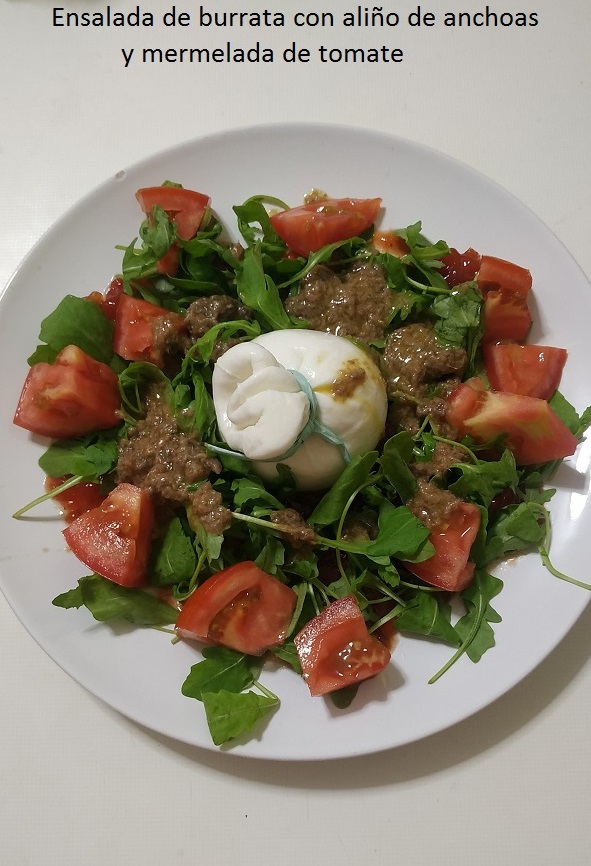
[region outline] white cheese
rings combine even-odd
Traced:
[[[350,457],[365,453],[375,447],[384,432],[387,404],[385,384],[377,366],[367,353],[348,339],[323,332],[299,329],[266,333],[252,341],[236,345],[223,354],[214,367],[212,383],[214,405],[221,436],[231,449],[242,453],[253,462],[253,470],[267,480],[277,477],[277,462],[287,464],[294,473],[299,489],[323,489],[333,483],[345,467],[345,449]],[[316,401],[316,419],[333,433],[343,446],[330,441],[314,431],[291,453],[302,431],[306,432],[311,409],[309,398],[290,371],[294,371],[309,383]]]

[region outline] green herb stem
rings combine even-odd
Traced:
[[[24,514],[38,505],[53,498],[78,484],[88,480],[88,476],[78,475],[70,478],[52,490],[47,492],[29,503],[18,510],[13,514],[13,518],[18,519]]]
[[[591,591],[591,584],[585,583],[573,578],[557,569],[552,563],[549,556],[549,551],[551,543],[551,525],[549,512],[544,508],[540,507],[540,512],[543,517],[545,526],[545,534],[544,543],[538,546],[538,550],[543,564],[552,575],[564,581],[584,589]]]
[[[264,686],[256,679],[253,684],[254,687],[258,688],[261,693],[270,700],[275,701],[278,705],[279,701],[279,697]]]
[[[371,634],[378,630],[381,627],[386,624],[399,615],[404,608],[404,605],[400,604],[393,608],[389,613],[385,615],[368,628],[369,633]]]
[[[479,460],[474,451],[467,446],[457,441],[451,440],[447,438],[434,434],[433,437],[436,441],[461,449],[466,452],[472,462],[478,466]]]
[[[485,608],[484,605],[480,614],[476,617],[474,622],[470,631],[458,649],[454,654],[438,672],[428,680],[428,684],[433,684],[451,668],[455,663],[465,652],[474,639],[480,628],[484,616]]]

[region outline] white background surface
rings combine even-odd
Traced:
[[[3,864],[212,863],[338,863],[497,864],[591,863],[589,713],[591,709],[591,609],[587,611],[565,641],[523,684],[478,715],[426,741],[369,758],[313,764],[268,763],[192,750],[142,730],[92,698],[46,658],[0,599],[0,775],[0,860]],[[538,28],[450,30],[441,26],[386,33],[371,31],[187,31],[77,30],[51,27],[51,4],[40,0],[0,0],[0,190],[0,285],[4,285],[30,246],[71,204],[105,178],[160,149],[210,131],[265,122],[293,120],[328,120],[388,131],[430,145],[482,171],[512,191],[554,230],[590,277],[591,153],[591,7],[583,0],[488,4],[494,11],[538,11]],[[282,47],[295,39],[302,45],[390,45],[406,51],[402,64],[284,66],[180,65],[123,67],[119,47],[252,44]],[[423,11],[482,10],[485,4],[434,0]],[[323,6],[287,3],[281,8],[347,11],[356,7],[340,0]],[[142,8],[162,14],[171,4],[154,0]],[[363,172],[362,154],[351,154],[351,172]],[[407,13],[417,4],[396,2],[387,8]],[[105,9],[101,4],[83,1],[67,8]],[[176,8],[196,11],[197,5],[186,1]],[[132,3],[113,3],[111,8],[132,9]],[[240,8],[229,0],[217,9]]]

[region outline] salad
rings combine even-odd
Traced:
[[[69,294],[43,322],[14,418],[16,425],[54,441],[38,461],[47,478],[45,494],[20,510],[16,517],[46,498],[56,498],[66,511],[66,543],[90,572],[52,602],[60,608],[83,607],[100,622],[119,619],[172,632],[174,640],[193,640],[203,651],[181,686],[184,695],[202,701],[214,743],[223,744],[256,727],[280,702],[259,679],[266,659],[289,666],[304,679],[313,697],[328,695],[340,708],[349,705],[361,681],[380,674],[388,664],[399,634],[425,636],[450,645],[450,661],[430,679],[433,683],[463,654],[476,663],[494,644],[494,624],[500,620],[491,603],[503,585],[490,571],[497,560],[535,548],[555,576],[586,586],[558,571],[549,559],[548,481],[563,458],[572,455],[591,418],[589,408],[580,416],[558,389],[567,351],[529,344],[531,275],[525,268],[470,249],[462,254],[442,241],[430,243],[418,223],[395,231],[376,228],[382,200],[331,199],[317,190],[296,208],[269,196],[254,196],[234,209],[242,242],[229,241],[208,196],[168,182],[136,193],[144,218],[137,239],[123,249],[122,268],[106,290],[82,299]],[[462,616],[452,615],[452,598],[463,606]]]

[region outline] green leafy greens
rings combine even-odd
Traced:
[[[510,450],[497,441],[491,454],[466,441],[449,441],[437,418],[416,411],[417,424],[404,429],[394,426],[377,449],[352,458],[329,490],[301,496],[289,467],[280,465],[278,483],[266,485],[242,456],[230,453],[218,433],[211,389],[212,366],[221,351],[236,342],[251,340],[268,331],[303,328],[306,323],[288,314],[285,301],[300,288],[300,280],[320,263],[340,276],[353,264],[370,262],[382,269],[392,304],[384,335],[366,348],[382,362],[388,333],[406,324],[429,323],[438,345],[466,351],[465,377],[482,374],[483,298],[476,280],[450,288],[441,270],[450,247],[443,241],[429,242],[419,221],[397,231],[404,251],[400,256],[376,250],[368,232],[324,246],[305,257],[291,254],[273,227],[268,208],[288,208],[279,198],[255,195],[233,209],[244,246],[226,241],[223,227],[209,210],[193,239],[179,239],[173,219],[157,205],[141,226],[137,238],[122,248],[122,280],[127,293],[184,316],[196,299],[222,298],[234,313],[210,321],[176,357],[171,351],[161,368],[144,360],[126,361],[113,353],[113,324],[96,302],[68,295],[41,323],[39,342],[28,363],[54,362],[59,352],[71,343],[118,372],[121,397],[121,426],[50,445],[39,459],[39,467],[51,478],[64,478],[62,485],[19,510],[15,516],[83,481],[100,484],[106,492],[116,486],[120,442],[146,416],[146,390],[155,386],[170,410],[180,434],[201,443],[206,454],[219,461],[220,471],[189,485],[193,493],[205,482],[232,518],[226,531],[208,531],[198,513],[180,497],[160,516],[149,563],[149,585],[141,589],[123,587],[97,574],[88,575],[52,601],[57,608],[86,608],[97,621],[168,630],[177,620],[178,606],[214,573],[248,559],[295,591],[295,608],[285,641],[270,651],[276,662],[303,672],[293,639],[301,628],[333,601],[354,594],[370,632],[378,634],[390,623],[401,633],[447,644],[453,655],[429,681],[434,684],[461,656],[477,663],[495,643],[494,626],[501,620],[492,603],[503,583],[489,572],[498,559],[537,549],[546,568],[557,577],[591,589],[559,571],[550,560],[550,520],[547,505],[554,491],[543,488],[558,463],[519,468]],[[206,647],[181,686],[183,695],[202,702],[213,741],[219,746],[261,730],[280,700],[259,681],[264,661],[221,646]],[[456,599],[464,612],[453,616],[450,595],[412,575],[412,565],[429,560],[435,552],[432,533],[413,508],[423,477],[480,511],[480,527],[471,551],[475,577]],[[591,407],[580,414],[558,391],[549,406],[579,439],[591,422]],[[453,450],[444,468],[424,474],[443,446]],[[335,694],[335,706],[347,707],[358,689],[356,684]],[[179,263],[174,273],[162,273],[161,260],[172,251]],[[296,509],[304,534],[300,539],[286,516]],[[420,403],[418,396],[406,393],[403,408]],[[400,395],[390,395],[392,408],[400,410]]]

